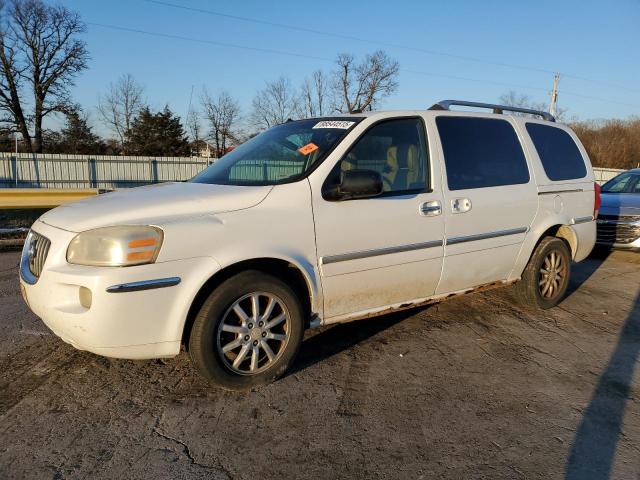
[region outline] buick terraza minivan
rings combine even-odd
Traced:
[[[514,284],[515,297],[537,308],[551,308],[563,298],[569,279],[571,262],[583,260],[594,247],[599,194],[587,154],[574,133],[544,112],[514,109],[531,116],[504,115],[510,107],[445,100],[426,110],[366,113],[291,121],[275,126],[233,150],[188,182],[167,183],[113,192],[52,209],[34,223],[25,244],[20,267],[21,286],[27,304],[56,335],[77,348],[108,357],[143,359],[176,356],[184,344],[198,370],[211,381],[228,389],[245,389],[271,381],[282,375],[294,360],[306,328],[372,317],[379,314],[422,305],[474,290]],[[493,109],[493,113],[452,111],[452,104]]]

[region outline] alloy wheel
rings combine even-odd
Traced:
[[[542,297],[547,299],[551,299],[558,295],[563,284],[566,281],[568,265],[560,251],[554,249],[547,253],[539,271],[539,290]]]
[[[283,301],[273,294],[264,292],[254,292],[243,296],[234,302],[224,315],[218,327],[217,334],[217,349],[226,367],[235,373],[243,375],[253,375],[261,372],[271,367],[282,355],[289,340],[291,327],[291,317]]]

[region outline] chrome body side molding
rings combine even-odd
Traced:
[[[377,256],[431,248],[443,246],[443,241],[432,241],[414,244],[392,247],[348,253],[321,257],[319,262],[323,265],[345,261],[367,258]],[[523,233],[528,231],[527,226],[513,229],[484,233],[466,236],[448,238],[445,243],[449,245],[498,237]]]
[[[481,240],[499,237],[524,233],[528,231],[528,227],[521,227],[512,229],[471,235],[467,236],[461,236],[457,237],[447,238],[446,244],[451,245],[473,241]]]
[[[583,192],[585,190],[581,189],[562,189],[564,190],[560,190],[544,191],[538,192],[538,195],[548,195],[552,194],[569,193]]]
[[[590,222],[594,220],[594,217],[592,216],[584,216],[586,217],[582,217],[574,218],[572,223],[575,224],[587,223]]]
[[[120,293],[131,292],[154,289],[170,287],[177,285],[181,282],[181,277],[170,277],[167,278],[148,280],[128,283],[110,286],[105,290],[109,293]]]
[[[320,257],[320,263],[323,265],[339,262],[372,257],[377,256],[392,254],[437,247],[442,246],[443,242],[440,240],[426,242],[392,247],[391,247],[340,254]]]

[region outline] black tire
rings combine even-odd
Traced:
[[[526,267],[519,282],[515,284],[514,289],[518,301],[524,305],[547,309],[554,307],[564,298],[570,279],[571,254],[568,246],[563,240],[556,237],[547,236],[543,238],[537,246]],[[549,275],[542,273],[543,266],[546,271],[553,271],[546,268],[553,254],[557,255],[562,265],[562,274],[558,273],[549,283]]]
[[[292,289],[280,279],[259,271],[245,271],[226,280],[211,293],[196,316],[189,338],[189,354],[195,366],[204,377],[228,390],[241,391],[272,382],[284,374],[293,362],[301,345],[304,332],[304,318],[302,304]],[[258,295],[258,315],[254,314],[243,321],[232,307],[239,305],[242,312],[254,310],[253,298]],[[266,338],[268,324],[273,323],[283,315],[286,319],[268,331],[269,338],[277,327],[281,329],[274,335],[288,337],[286,341]],[[274,298],[273,317],[263,318],[259,329],[254,318],[261,319],[261,308],[266,314],[270,301]],[[245,370],[254,368],[252,355],[256,347],[259,354],[255,372]],[[250,348],[240,364],[236,367],[235,362],[245,348]],[[241,342],[234,350],[223,353],[223,348]],[[241,328],[242,332],[226,332],[224,328]],[[272,342],[266,347],[262,346],[267,342]]]

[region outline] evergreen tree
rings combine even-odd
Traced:
[[[86,117],[81,114],[81,110],[76,108],[65,112],[66,118],[66,125],[61,131],[61,147],[63,153],[76,154],[101,154],[104,150],[104,145],[98,136],[93,133],[91,127],[88,125]]]
[[[190,151],[185,131],[179,117],[173,114],[167,105],[163,110],[153,114],[148,107],[143,108],[133,122],[127,144],[131,153],[136,155],[155,156],[188,156]]]
[[[15,138],[14,133],[11,128],[0,127],[0,151],[5,152],[13,152],[15,148]]]

